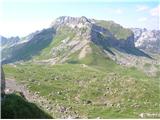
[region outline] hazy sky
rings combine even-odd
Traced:
[[[158,29],[158,22],[160,15],[160,5],[157,0],[142,0],[139,2],[140,0],[120,0],[120,2],[117,2],[118,0],[82,0],[1,0],[0,5],[1,12],[0,15],[0,35],[2,35],[7,37],[14,36],[25,36],[30,33],[35,31],[36,30],[40,30],[49,26],[54,19],[60,16],[74,16],[78,17],[81,16],[85,16],[89,18],[108,20],[112,20],[120,24],[125,27],[137,27],[151,29]]]

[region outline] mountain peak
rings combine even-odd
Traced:
[[[59,17],[52,22],[51,26],[55,26],[53,27],[57,26],[61,25],[59,26],[66,25],[70,25],[68,24],[73,25],[71,26],[82,24],[79,26],[90,24],[91,22],[92,21],[84,16],[80,17],[63,16]]]
[[[76,20],[79,21],[77,20],[85,22],[90,22],[90,20],[86,17],[85,16],[77,17],[65,16],[61,16],[57,18],[56,21],[66,22],[64,21],[68,22],[72,22],[72,21]]]
[[[85,22],[90,22],[90,21],[87,17],[83,16],[81,16],[80,19]]]

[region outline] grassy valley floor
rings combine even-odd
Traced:
[[[28,63],[22,63],[24,64],[8,65],[3,65],[5,73],[7,79],[14,79],[18,82],[26,85],[28,89],[39,96],[43,97],[49,101],[46,106],[42,101],[36,102],[40,106],[44,106],[45,111],[49,113],[53,118],[143,118],[156,118],[160,117],[160,83],[160,76],[153,77],[149,77],[143,73],[134,68],[125,68],[115,64],[111,66],[108,65],[99,67],[97,66],[90,66],[83,64],[60,64],[49,66],[51,65],[40,65]]]

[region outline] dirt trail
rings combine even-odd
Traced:
[[[15,92],[21,92],[26,99],[28,101],[36,104],[41,108],[44,110],[48,111],[48,113],[51,113],[51,106],[52,108],[54,104],[52,102],[52,105],[48,103],[51,103],[51,101],[48,101],[50,100],[43,98],[45,97],[39,96],[37,92],[33,92],[29,91],[25,85],[20,83],[16,82],[16,80],[12,79],[6,79],[6,86],[5,93],[8,94]]]
[[[6,87],[5,92],[8,93],[13,93],[15,91],[22,92],[25,97],[28,101],[32,101],[32,103],[34,99],[33,94],[34,93],[30,93],[28,89],[27,89],[25,85],[18,83],[13,79],[6,79]]]

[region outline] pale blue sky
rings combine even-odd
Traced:
[[[92,2],[85,0],[77,0],[77,2],[75,2],[76,0],[41,0],[3,0],[1,3],[1,10],[0,19],[1,21],[0,34],[6,37],[19,35],[20,36],[24,36],[36,30],[40,30],[49,26],[54,19],[60,16],[73,16],[77,17],[81,16],[85,16],[89,18],[108,20],[112,20],[120,24],[125,27],[137,27],[151,29],[158,29],[158,24],[160,13],[158,13],[160,6],[158,2],[158,0],[141,0],[141,2],[138,2],[138,0],[132,0],[135,2],[132,2],[128,0],[121,0],[121,2],[116,2],[119,0],[110,0],[107,2],[104,0],[92,0]]]

